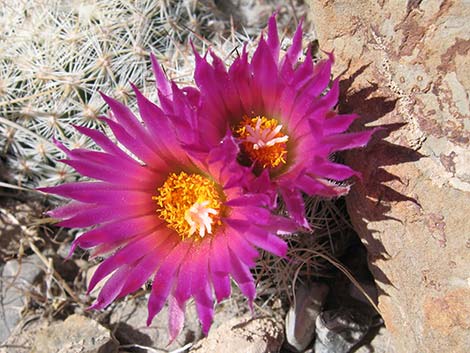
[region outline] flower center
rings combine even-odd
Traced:
[[[170,174],[162,186],[157,189],[157,195],[151,198],[157,202],[157,212],[161,219],[165,221],[169,227],[173,229],[184,239],[193,236],[196,232],[201,239],[208,234],[212,234],[215,227],[221,224],[220,217],[223,210],[223,202],[224,196],[217,184],[205,177],[198,174],[188,174],[184,172]]]
[[[259,116],[252,118],[244,116],[242,121],[234,132],[242,139],[241,147],[242,151],[251,161],[256,163],[264,168],[273,168],[286,163],[288,134],[287,136],[281,131],[283,127],[276,119],[268,119],[263,116]]]

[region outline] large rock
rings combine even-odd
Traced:
[[[370,122],[374,125],[388,125],[387,129],[378,134],[383,140],[372,143],[367,149],[348,153],[347,162],[363,173],[364,181],[354,186],[347,200],[352,222],[368,249],[370,266],[380,290],[379,306],[398,352],[467,352],[470,345],[470,236],[470,154],[469,148],[470,136],[470,72],[468,65],[470,46],[470,7],[467,1],[439,1],[433,0],[381,1],[310,0],[311,12],[321,49],[334,52],[336,58],[335,75],[342,74],[340,111],[361,113],[363,123]]]

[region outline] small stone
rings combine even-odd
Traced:
[[[253,318],[249,316],[244,316],[233,319],[210,331],[208,336],[196,343],[190,351],[192,353],[218,353],[222,352],[239,353],[268,353],[279,352],[284,339],[282,322],[278,318],[272,317],[265,317]]]
[[[42,264],[40,260],[35,254],[21,259],[20,261],[16,260],[10,260],[4,266],[0,276],[0,343],[5,341],[9,336],[13,329],[21,319],[21,313],[27,302],[27,294],[35,280],[39,277],[42,272]]]
[[[294,351],[304,351],[313,339],[315,332],[315,324],[317,317],[320,313],[330,288],[325,284],[321,283],[314,283],[307,286],[302,285],[295,292],[294,304],[290,308],[287,314],[285,323],[286,337],[288,348]]]
[[[315,353],[347,353],[363,339],[368,332],[372,324],[372,318],[355,309],[349,308],[342,308],[323,312],[317,317],[316,324],[316,339],[314,347]]]
[[[65,321],[55,323],[37,333],[30,353],[117,353],[119,345],[112,336],[110,331],[95,321],[86,317],[74,314],[68,317]]]

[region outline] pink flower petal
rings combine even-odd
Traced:
[[[185,314],[185,303],[180,303],[174,296],[170,295],[168,300],[169,304],[169,330],[170,336],[168,344],[171,344],[180,333],[182,330],[184,324]]]
[[[102,309],[109,305],[112,301],[116,299],[120,292],[130,271],[130,266],[126,265],[118,269],[105,284],[99,294],[94,304],[88,308],[90,309]]]
[[[74,126],[76,130],[85,135],[89,137],[99,146],[105,151],[111,154],[121,158],[125,160],[134,162],[130,156],[123,151],[113,142],[104,134],[100,131],[94,129],[78,126]]]
[[[345,132],[355,120],[359,118],[359,116],[355,114],[351,114],[347,115],[337,115],[331,118],[327,118],[324,123],[324,133],[326,136]]]
[[[354,133],[348,133],[336,135],[332,135],[325,138],[323,142],[324,144],[323,148],[330,153],[334,151],[338,151],[360,147],[364,147],[369,141],[371,137],[377,130],[376,129],[372,129],[367,131]]]
[[[122,199],[124,203],[127,202],[134,203],[147,198],[149,192],[153,191],[153,188],[142,191],[132,190],[116,184],[101,182],[74,182],[76,183],[71,183],[59,185],[52,187],[38,188],[39,191],[50,193],[70,198],[87,203],[95,203],[103,199],[107,202],[115,203]],[[138,184],[137,187],[142,185]]]
[[[53,218],[62,219],[67,219],[76,215],[81,212],[85,210],[92,209],[92,210],[96,208],[98,206],[94,205],[90,205],[85,203],[79,202],[70,202],[70,203],[66,205],[47,212],[47,216],[48,215]]]
[[[176,245],[176,239],[169,241],[164,241],[163,244],[156,247],[149,253],[137,261],[133,266],[123,287],[120,292],[118,297],[122,297],[139,289],[156,271],[158,266]]]
[[[289,214],[297,223],[303,227],[308,229],[309,225],[305,217],[304,202],[300,191],[294,189],[290,190],[282,188],[281,193],[283,199],[286,205],[287,210]]]
[[[311,99],[320,95],[327,88],[331,78],[331,72],[332,60],[325,60],[315,65],[315,73],[311,79],[303,85],[298,83],[299,94]],[[312,59],[308,59],[306,62],[310,61]]]
[[[312,54],[311,50],[311,46],[309,46],[305,55],[305,58],[303,62],[299,64],[297,68],[293,70],[289,78],[289,85],[295,87],[298,91],[302,90],[304,86],[313,81],[315,81],[316,78],[314,74],[314,68]]]
[[[237,230],[229,228],[226,230],[226,234],[228,241],[229,250],[237,256],[243,263],[250,267],[254,267],[256,264],[255,259],[259,257],[259,254],[249,242],[243,236],[239,235]]]
[[[229,70],[229,78],[234,84],[238,93],[243,109],[245,113],[250,114],[253,109],[255,105],[255,98],[252,92],[252,88],[250,66],[248,60],[248,55],[244,49],[243,54],[239,57],[235,59]]]
[[[321,159],[316,159],[311,166],[311,170],[315,172],[315,174],[324,178],[336,180],[341,181],[351,178],[353,176],[360,177],[360,173],[345,165]]]
[[[102,96],[105,101],[109,106],[114,114],[114,116],[121,127],[125,130],[132,136],[140,142],[142,146],[144,146],[151,150],[155,147],[155,144],[146,131],[143,126],[129,108],[120,102],[112,98],[102,94]]]
[[[116,269],[128,263],[132,263],[138,260],[147,254],[152,252],[157,246],[163,242],[168,240],[170,236],[170,231],[166,235],[164,234],[151,233],[134,240],[120,249],[101,263],[95,272],[90,281],[88,289],[90,293],[98,283]]]
[[[231,251],[229,251],[230,256],[230,260],[232,268],[232,274],[239,287],[241,291],[248,300],[251,309],[256,292],[253,278],[251,272],[249,271],[249,267],[241,263],[236,254]]]
[[[253,111],[266,112],[266,114],[271,115],[276,113],[270,109],[275,106],[278,99],[278,86],[277,63],[273,60],[267,44],[262,37],[253,56],[252,63],[253,78],[252,81],[252,95],[262,97],[262,104],[253,104]]]
[[[160,152],[163,152],[163,155],[174,157],[174,160],[183,159],[184,161],[185,156],[180,144],[177,142],[173,126],[171,124],[168,118],[160,108],[143,96],[141,92],[133,85],[132,86],[135,92],[140,113],[142,118],[153,138],[157,142],[156,146]]]
[[[302,22],[300,22],[297,28],[292,41],[292,44],[287,51],[285,59],[288,60],[291,65],[292,65],[296,64],[300,57],[302,48],[302,34],[303,36],[302,27]]]
[[[148,313],[147,325],[149,326],[156,314],[158,314],[162,308],[175,282],[174,275],[179,270],[180,266],[188,251],[191,244],[183,241],[178,244],[166,258],[158,269],[154,279],[148,305]],[[170,297],[174,300],[173,296]]]
[[[317,195],[327,197],[335,197],[343,195],[348,193],[350,186],[341,186],[322,178],[307,176],[309,175],[304,175],[299,178],[299,183],[301,183],[301,189],[306,193],[310,195]]]
[[[287,243],[281,239],[277,236],[272,234],[264,229],[259,227],[252,227],[246,237],[246,239],[256,246],[262,249],[281,257],[285,257],[287,252]]]
[[[152,53],[150,56],[153,70],[155,78],[156,78],[156,86],[159,91],[164,95],[168,97],[171,97],[171,89],[170,84],[166,76],[154,54]]]
[[[202,327],[203,334],[207,335],[213,320],[214,314],[214,306],[212,294],[210,287],[207,281],[200,283],[199,291],[195,293],[194,297],[195,297],[196,308]]]
[[[116,184],[137,184],[141,183],[145,185],[147,180],[137,173],[118,171],[118,169],[109,165],[105,165],[81,159],[82,160],[61,160],[61,162],[70,166],[74,168],[78,172],[83,175],[100,180]]]
[[[111,120],[106,118],[101,119],[106,122],[111,129],[116,138],[130,151],[134,154],[140,159],[144,162],[152,167],[152,169],[159,170],[162,168],[168,168],[167,163],[150,147],[145,144],[143,144],[141,140],[130,134],[124,127],[117,123]]]
[[[229,275],[220,274],[219,272],[215,273],[211,271],[211,278],[213,286],[217,301],[219,303],[223,300],[230,297],[231,291],[231,284]]]
[[[79,237],[74,241],[73,246],[79,245],[81,247],[87,249],[98,245],[101,243],[114,242],[126,239],[130,239],[140,234],[146,234],[158,228],[162,223],[162,221],[154,215],[145,215],[147,216],[138,217],[106,224],[85,233]]]
[[[267,43],[274,61],[276,64],[279,60],[280,44],[277,28],[276,19],[276,14],[274,14],[269,18],[268,25],[268,34]]]
[[[211,242],[210,257],[209,259],[211,271],[212,273],[225,274],[223,275],[230,273],[230,266],[229,255],[227,246],[227,237],[224,232],[213,238]]]

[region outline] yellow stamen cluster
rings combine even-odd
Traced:
[[[288,136],[281,131],[282,127],[276,119],[269,119],[263,116],[259,116],[252,118],[244,116],[242,121],[235,130],[235,134],[239,136],[242,140],[241,146],[242,150],[252,162],[256,162],[264,168],[274,168],[282,164],[286,164],[287,152],[287,146]]]
[[[157,202],[157,215],[167,223],[167,226],[174,230],[184,239],[192,236],[196,233],[202,238],[207,234],[211,234],[216,226],[221,224],[220,219],[223,206],[224,197],[223,193],[213,181],[199,174],[188,174],[184,172],[178,173],[171,173],[162,186],[157,189],[157,195],[151,198]]]

